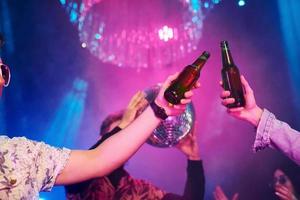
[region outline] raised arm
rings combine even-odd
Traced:
[[[132,156],[146,140],[161,121],[161,118],[156,117],[152,109],[149,106],[139,117],[124,129],[108,139],[95,149],[87,151],[72,151],[66,166],[62,172],[58,177],[55,184],[69,184],[108,174],[119,166]],[[186,99],[183,99],[179,105],[171,106],[166,101],[163,96],[165,90],[171,82],[176,78],[178,74],[175,74],[167,79],[163,85],[156,99],[155,100],[156,104],[165,109],[167,115],[177,115],[184,112],[187,103],[191,101],[190,99],[193,94],[191,90],[185,94]]]
[[[258,151],[263,149],[269,147],[277,149],[281,151],[287,156],[298,164],[300,165],[300,133],[292,128],[286,123],[276,119],[275,115],[265,109],[261,109],[256,103],[253,91],[244,76],[241,76],[241,80],[244,88],[244,95],[246,102],[245,107],[233,108],[227,108],[227,112],[234,117],[248,122],[256,127],[256,138],[254,144],[254,151]],[[222,104],[225,106],[235,101],[233,98],[228,98],[231,92],[227,91],[222,91],[220,96],[222,99]]]
[[[205,178],[203,166],[199,151],[197,139],[195,134],[194,133],[194,129],[193,132],[185,137],[184,139],[179,142],[180,143],[175,146],[186,156],[188,165],[187,168],[187,178],[183,195],[179,195],[171,193],[167,193],[163,198],[163,200],[193,200],[195,199],[200,200],[204,199],[205,185]]]
[[[183,153],[184,153],[187,159],[187,178],[184,191],[183,198],[183,199],[188,200],[193,200],[195,199],[200,200],[204,199],[205,187],[205,177],[202,160],[201,159],[199,149],[197,138],[197,134],[195,133],[195,129],[193,129],[191,134],[187,135],[183,140],[182,139],[176,147]]]

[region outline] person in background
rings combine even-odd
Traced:
[[[177,73],[166,80],[152,106],[147,108],[137,119],[124,129],[112,136],[96,148],[89,150],[71,150],[64,148],[61,149],[50,146],[42,142],[38,142],[30,140],[24,137],[18,137],[10,138],[6,136],[0,136],[0,199],[38,199],[39,191],[50,191],[54,185],[62,185],[74,183],[106,175],[124,163],[129,157],[133,155],[146,140],[162,120],[161,111],[167,116],[180,114],[185,111],[186,104],[190,102],[193,94],[191,90],[185,93],[185,99],[181,99],[181,105],[170,106],[163,96],[164,91],[177,76]],[[0,61],[0,94],[2,94],[3,87],[8,85],[9,81],[8,77],[10,77],[8,67]]]
[[[92,179],[84,182],[66,186],[66,196],[68,200],[81,200],[85,199],[94,200],[111,200],[116,199],[120,200],[135,199],[156,200],[160,199],[167,200],[200,200],[204,198],[205,178],[197,141],[196,135],[193,130],[192,133],[188,134],[184,139],[179,142],[176,147],[187,157],[187,179],[183,196],[180,195],[169,193],[144,180],[136,179],[134,178],[125,170],[123,165],[108,175],[104,177]],[[104,141],[113,135],[117,133],[131,124],[148,103],[143,92],[138,92],[133,96],[126,109],[123,111],[111,114],[103,121],[100,132],[101,138],[96,144],[91,147],[91,149],[95,148],[100,145],[101,146]]]
[[[286,200],[298,200],[299,198],[298,192],[296,190],[295,185],[291,179],[292,176],[288,176],[281,168],[277,168],[273,173],[273,179],[271,183],[269,185],[274,195],[272,197],[268,197],[271,199]],[[227,200],[229,199],[223,191],[221,187],[217,186],[213,194],[214,194],[214,199],[217,200]],[[238,200],[239,198],[239,194],[235,193],[231,199],[234,200]]]
[[[266,147],[270,147],[278,150],[282,152],[292,160],[300,166],[300,135],[298,131],[293,129],[286,123],[277,119],[274,114],[267,110],[268,109],[263,109],[257,105],[255,100],[254,93],[252,89],[247,81],[244,76],[241,76],[241,81],[244,88],[244,95],[246,103],[245,107],[231,108],[227,108],[227,112],[232,116],[238,119],[246,121],[252,124],[256,129],[256,136],[253,148],[255,152],[265,149]],[[226,106],[236,101],[232,98],[230,98],[230,92],[223,90],[220,95],[222,101],[222,105]]]
[[[295,186],[290,177],[285,173],[283,169],[279,168],[278,168],[274,171],[273,176],[273,180],[271,184],[271,188],[273,189],[274,193],[277,197],[280,200],[298,200],[299,198],[299,196],[296,190]]]

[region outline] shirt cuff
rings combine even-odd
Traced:
[[[266,109],[264,109],[259,123],[256,132],[256,136],[253,147],[253,151],[256,152],[257,152],[266,148],[270,146],[270,131],[272,127],[273,121],[276,119],[274,114],[273,114]]]

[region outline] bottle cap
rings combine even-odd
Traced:
[[[201,65],[199,64],[203,63],[203,59],[204,61],[208,60],[209,56],[210,58],[210,53],[208,51],[204,51],[197,59],[198,60],[195,60],[193,64],[191,65],[195,67]]]
[[[210,57],[210,53],[208,51],[204,51],[201,56],[202,58],[202,56],[206,58],[204,59],[208,59]]]
[[[221,41],[220,45],[221,45],[222,48],[229,48],[228,45],[228,41],[224,40],[226,41]]]

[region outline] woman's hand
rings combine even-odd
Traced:
[[[168,77],[166,81],[162,84],[162,87],[161,87],[157,97],[155,100],[155,103],[159,106],[165,109],[167,115],[169,116],[178,115],[184,112],[186,108],[186,105],[191,102],[191,97],[192,99],[193,94],[192,90],[186,92],[184,96],[185,96],[185,98],[181,100],[180,104],[176,105],[173,105],[168,102],[164,97],[164,93],[167,88],[171,85],[172,81],[176,79],[178,77],[179,73],[177,73]],[[200,84],[201,83],[197,82],[194,87],[193,89],[201,87],[200,86]]]
[[[258,126],[262,113],[263,112],[261,108],[257,106],[255,99],[254,94],[252,89],[247,81],[244,76],[241,76],[241,82],[244,89],[244,96],[246,103],[244,107],[232,108],[227,108],[227,112],[234,117],[243,120],[250,122],[252,124],[256,127]],[[220,95],[222,102],[221,100],[222,105],[226,106],[230,104],[234,103],[235,99],[234,98],[230,98],[230,91],[227,91],[223,90]]]

